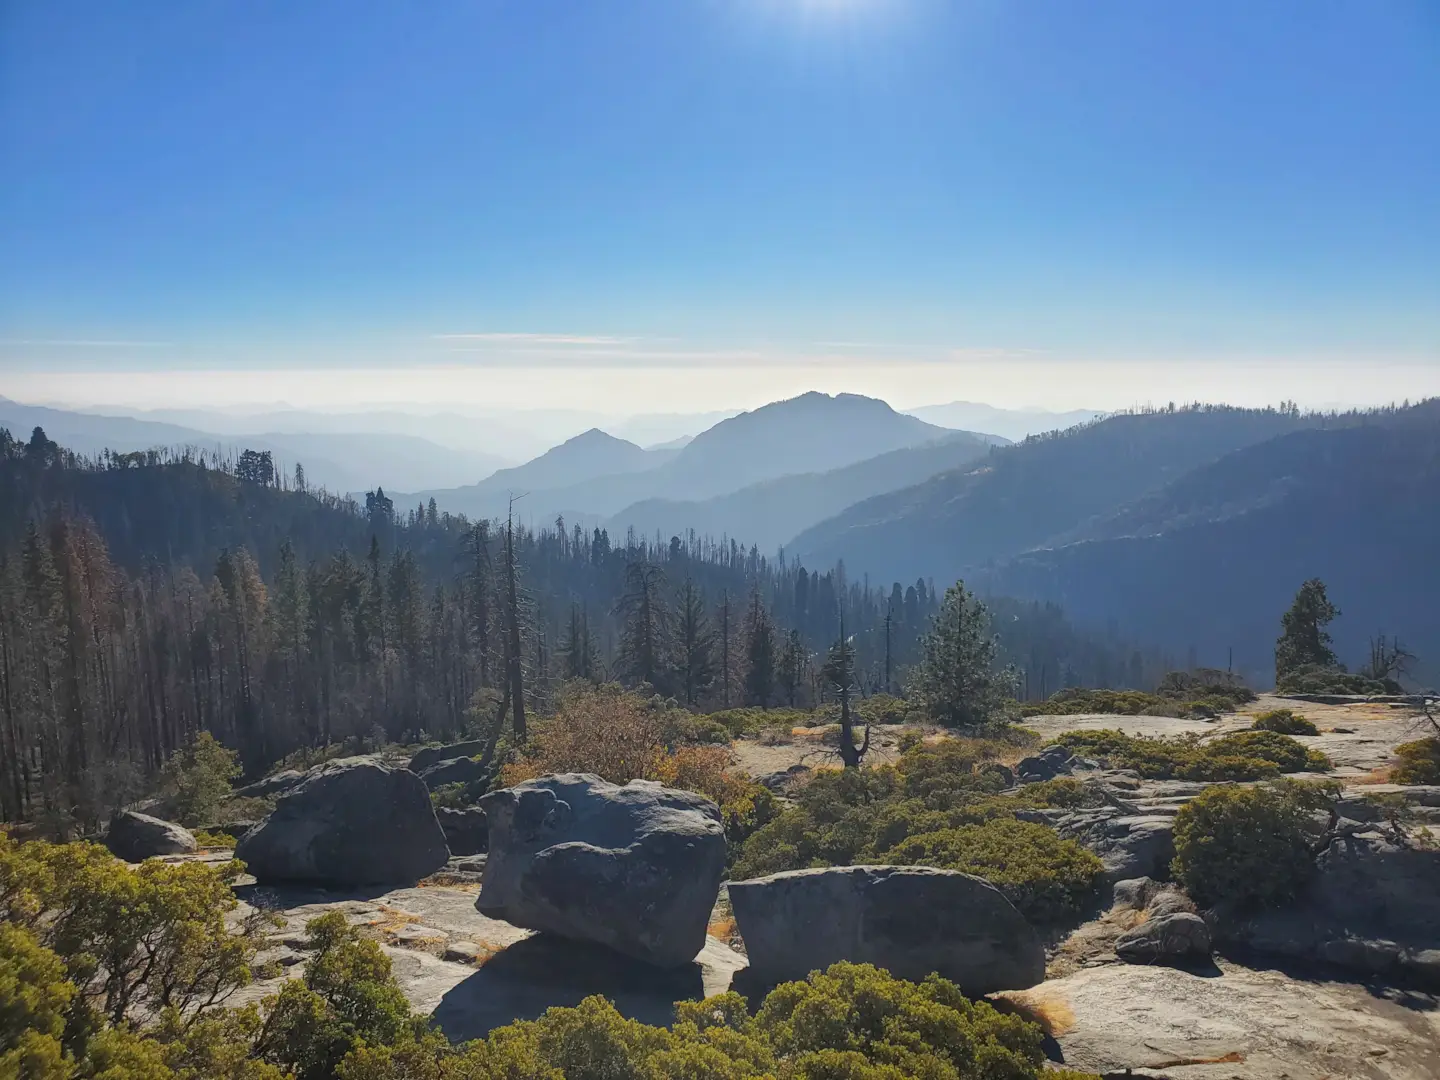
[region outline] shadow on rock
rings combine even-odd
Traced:
[[[407,886],[392,884],[382,884],[342,887],[329,887],[321,885],[285,884],[265,885],[252,883],[235,886],[232,890],[237,899],[259,910],[271,911],[323,904],[333,904],[351,901],[374,901]]]
[[[601,947],[538,933],[495,954],[475,973],[445,994],[433,1014],[433,1021],[452,1043],[484,1037],[493,1029],[514,1021],[536,1019],[550,1007],[572,1007],[591,994],[607,996],[622,1015],[651,1025],[667,1025],[673,1021],[673,1003],[678,1000],[700,1000],[705,996],[701,965],[694,963],[675,969],[659,969]]]

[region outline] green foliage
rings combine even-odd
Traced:
[[[58,1040],[63,1033],[66,1015],[77,989],[67,980],[63,962],[50,950],[43,947],[31,932],[18,925],[3,922],[0,926],[0,1076],[5,1075],[5,1062],[10,1054],[17,1052],[27,1032]]]
[[[1323,581],[1311,578],[1300,587],[1289,610],[1282,616],[1282,633],[1275,646],[1275,668],[1277,685],[1284,681],[1287,675],[1301,668],[1331,669],[1338,668],[1338,660],[1331,647],[1332,639],[1325,627],[1341,613],[1330,601]]]
[[[1379,680],[1363,674],[1349,673],[1338,667],[1313,664],[1304,664],[1293,668],[1277,678],[1276,692],[1283,695],[1304,695],[1326,694],[1349,695],[1372,695],[1398,693],[1401,689],[1399,684],[1389,679]]]
[[[1252,730],[1233,733],[1202,744],[1203,752],[1211,757],[1229,757],[1256,758],[1273,763],[1281,772],[1324,772],[1332,766],[1329,757],[1317,751],[1310,750],[1290,736],[1270,730]]]
[[[220,1001],[248,982],[258,942],[252,928],[233,934],[226,926],[225,915],[238,905],[227,882],[242,869],[238,862],[219,868],[197,863],[167,864],[151,859],[133,869],[96,844],[82,843],[56,845],[40,842],[17,844],[0,834],[0,916],[30,929],[65,962],[68,978],[116,1024],[133,1008],[195,1010]]]
[[[430,800],[434,808],[446,808],[461,809],[474,805],[483,791],[475,792],[469,783],[460,782],[437,787],[430,792]]]
[[[237,842],[235,837],[225,832],[201,830],[196,830],[193,834],[197,844],[201,848],[224,849],[234,850]]]
[[[1254,730],[1271,731],[1286,735],[1314,736],[1319,734],[1319,730],[1314,723],[1304,717],[1296,715],[1291,709],[1275,709],[1256,714],[1253,725]]]
[[[1283,772],[1324,771],[1331,767],[1328,757],[1311,750],[1287,736],[1268,731],[1245,731],[1206,742],[1192,736],[1173,740],[1128,735],[1113,728],[1067,732],[1054,741],[1072,751],[1109,762],[1113,767],[1131,769],[1146,778],[1204,781],[1269,779]]]
[[[974,728],[1000,719],[1016,688],[1016,674],[1012,669],[997,670],[997,645],[986,606],[959,582],[949,588],[921,643],[922,655],[911,676],[909,690],[934,721],[951,727]]]
[[[1040,922],[1060,921],[1076,913],[1092,889],[1100,871],[1100,861],[1072,841],[1059,839],[1050,828],[1015,820],[1015,811],[1036,807],[1094,805],[1095,792],[1070,779],[1027,786],[1014,795],[1003,796],[1004,781],[991,762],[1009,746],[995,740],[954,738],[911,746],[894,766],[820,773],[795,793],[796,805],[756,831],[737,852],[731,876],[740,879],[807,867],[875,863],[920,864],[967,871],[992,881],[1028,916]]]
[[[1398,784],[1440,784],[1440,737],[1432,736],[1397,746],[1395,753],[1400,762],[1393,770],[1392,778]]]
[[[1104,866],[1093,853],[1059,836],[1046,825],[998,817],[984,822],[910,837],[887,852],[888,863],[924,865],[979,875],[997,886],[1026,917],[1036,924],[1058,923],[1079,909],[1092,894]]]
[[[699,1002],[678,1002],[672,1030],[624,1019],[606,1000],[592,996],[573,1008],[552,1008],[537,1020],[514,1023],[493,1031],[489,1037],[452,1050],[441,1039],[427,1038],[394,1047],[365,1046],[354,1051],[338,1068],[340,1080],[790,1080],[1039,1080],[1053,1076],[1078,1080],[1082,1074],[1045,1072],[1039,1027],[980,1002],[968,1001],[953,983],[933,976],[920,983],[903,982],[872,966],[840,963],[801,982],[783,984],[769,993],[752,1019],[742,998],[733,992]]]
[[[1062,689],[1043,702],[1027,702],[1021,708],[1022,716],[1096,714],[1168,716],[1176,717],[1213,716],[1233,711],[1240,705],[1255,700],[1255,693],[1229,673],[1212,669],[1198,669],[1193,672],[1172,671],[1165,675],[1155,693],[1131,690],[1093,689],[1078,687]]]
[[[221,804],[231,794],[231,782],[241,771],[235,752],[223,746],[208,732],[201,731],[189,746],[176,752],[166,763],[165,779],[173,789],[172,801],[176,818],[182,825],[191,826],[214,819]]]
[[[1322,786],[1288,782],[1250,787],[1228,786],[1210,788],[1178,810],[1174,828],[1176,856],[1171,869],[1196,901],[1209,905],[1224,903],[1238,907],[1279,905],[1294,898],[1312,875],[1316,866],[1311,848],[1314,831],[1312,813],[1326,805],[1328,792]]]

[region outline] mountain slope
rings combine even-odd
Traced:
[[[1223,666],[1233,654],[1235,664],[1263,683],[1272,673],[1272,651],[1280,617],[1304,579],[1321,577],[1344,616],[1332,627],[1340,656],[1354,664],[1365,657],[1368,636],[1381,632],[1399,636],[1428,666],[1429,676],[1440,671],[1440,620],[1433,601],[1440,592],[1440,561],[1434,556],[1440,528],[1440,401],[1397,413],[1373,416],[1351,425],[1295,432],[1230,453],[1077,532],[1073,542],[1016,556],[976,575],[976,584],[999,593],[1057,601],[1079,620],[1105,625],[1180,653],[1193,648],[1199,662]]]
[[[734,536],[769,553],[784,545],[804,529],[835,514],[864,498],[903,487],[984,456],[995,443],[990,437],[958,431],[933,443],[896,450],[831,471],[787,476],[750,485],[732,493],[701,501],[653,499],[636,503],[615,515],[607,525],[616,536],[630,526],[640,535],[683,535],[692,528],[699,535]]]
[[[791,551],[812,565],[827,565],[842,557],[851,569],[888,579],[910,580],[918,575],[953,581],[979,566],[1044,545],[1236,449],[1323,421],[1275,411],[1217,408],[1120,415],[997,450],[981,464],[944,473],[915,486],[863,501],[795,538]]]
[[[1064,429],[1099,418],[1101,413],[1091,410],[1077,410],[1054,412],[1038,409],[1005,409],[981,403],[956,401],[944,404],[923,406],[905,411],[909,414],[930,423],[950,428],[992,433],[1013,441],[1021,440],[1031,435]]]
[[[0,426],[25,439],[36,425],[44,428],[48,437],[85,456],[109,449],[119,452],[192,446],[223,454],[236,454],[245,448],[271,452],[277,466],[288,472],[297,462],[304,465],[309,483],[336,491],[371,489],[378,485],[393,488],[414,488],[454,484],[496,470],[505,460],[494,455],[454,449],[411,435],[375,432],[369,433],[281,431],[220,433],[167,422],[24,405],[0,397]]]
[[[836,469],[896,449],[923,444],[953,433],[893,411],[885,402],[855,395],[810,393],[722,420],[677,450],[643,450],[627,442],[619,467],[604,467],[614,447],[595,439],[595,435],[619,443],[597,431],[576,438],[594,440],[596,453],[579,454],[573,473],[556,470],[548,484],[526,466],[496,474],[480,484],[457,490],[421,492],[419,499],[435,498],[440,509],[490,517],[504,514],[507,491],[527,491],[525,512],[538,522],[560,513],[606,517],[645,499],[700,500],[726,494],[755,483],[783,476]],[[535,460],[540,461],[578,442],[573,440]]]
[[[811,393],[775,403],[724,420],[694,437],[666,471],[664,497],[705,498],[734,491],[746,485],[781,476],[835,469],[893,450],[925,443],[946,435],[948,431],[895,411],[883,401],[858,395]]]

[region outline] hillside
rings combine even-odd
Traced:
[[[832,396],[812,392],[721,420],[678,449],[646,450],[594,431],[553,450],[532,462],[465,488],[403,496],[407,503],[434,497],[441,509],[473,516],[503,516],[508,491],[527,491],[525,512],[538,522],[560,513],[608,517],[637,502],[652,499],[696,501],[711,498],[777,477],[832,470],[901,448],[925,444],[953,433],[897,412],[878,399],[846,394]],[[570,469],[531,471],[531,467],[562,451]]]
[[[0,398],[0,425],[25,438],[38,425],[54,440],[80,454],[92,455],[108,449],[123,453],[160,448],[193,447],[232,456],[247,448],[272,453],[276,466],[288,474],[297,463],[303,464],[310,484],[342,492],[383,487],[409,489],[455,484],[501,467],[507,461],[496,455],[448,447],[415,435],[380,431],[365,432],[284,430],[226,424],[223,431],[121,415],[104,415],[27,405]],[[222,414],[210,414],[219,421]]]
[[[925,478],[980,458],[996,443],[991,438],[958,431],[932,443],[892,451],[839,469],[788,476],[766,481],[712,499],[687,501],[655,499],[638,502],[612,517],[607,526],[616,534],[632,526],[640,535],[682,535],[692,529],[701,534],[732,535],[767,552],[773,552],[810,526],[826,519],[862,499],[916,483]]]
[[[1236,449],[1321,423],[1321,419],[1274,411],[1208,407],[1202,409],[1119,415],[993,451],[980,465],[952,470],[909,488],[868,499],[799,535],[791,546],[794,554],[810,562],[826,563],[842,558],[853,571],[904,579],[927,574],[943,581],[967,575],[979,566],[1042,546],[1095,520]]]
[[[1123,633],[1185,655],[1192,647],[1200,663],[1225,665],[1233,648],[1235,665],[1263,683],[1271,671],[1271,650],[1281,614],[1304,579],[1320,577],[1343,614],[1333,627],[1338,653],[1353,665],[1365,658],[1369,637],[1381,632],[1398,636],[1419,656],[1422,681],[1440,669],[1440,623],[1433,607],[1440,585],[1435,536],[1440,532],[1440,401],[1392,415],[1380,414],[1351,427],[1299,431],[1233,452],[1088,526],[1062,545],[1019,555],[975,576],[976,583],[1002,594],[1053,600],[1083,622],[1116,626]]]
[[[1073,410],[1058,412],[1040,409],[1007,409],[976,402],[956,401],[942,404],[916,407],[905,412],[930,423],[950,428],[992,433],[1012,441],[1019,441],[1029,436],[1067,428],[1094,420],[1103,414],[1093,410]]]

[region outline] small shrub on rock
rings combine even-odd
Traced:
[[[1292,782],[1251,787],[1225,786],[1206,790],[1178,810],[1174,827],[1175,858],[1171,869],[1195,901],[1205,905],[1227,904],[1235,907],[1272,906],[1294,899],[1315,871],[1313,813],[1325,803],[1325,795],[1314,786]]]
[[[1319,730],[1314,723],[1304,717],[1296,715],[1291,709],[1276,709],[1257,714],[1252,725],[1254,730],[1269,731],[1292,736],[1314,736],[1319,734]]]
[[[1399,745],[1395,750],[1399,763],[1392,772],[1392,778],[1398,784],[1440,784],[1440,737],[1433,736]]]
[[[923,865],[973,874],[994,883],[1030,922],[1041,925],[1059,922],[1079,911],[1093,892],[1104,867],[1097,856],[1072,841],[1062,839],[1046,825],[1005,818],[993,818],[985,822],[910,837],[889,851],[885,861],[896,864]]]
[[[1241,781],[1271,779],[1281,772],[1326,771],[1332,763],[1319,751],[1310,751],[1288,736],[1269,731],[1247,731],[1204,742],[1192,737],[1169,740],[1128,735],[1113,729],[1068,732],[1055,741],[1071,751],[1107,761],[1113,767],[1131,769],[1148,779],[1182,779],[1198,781],[1236,780]]]
[[[1203,753],[1218,757],[1241,757],[1256,758],[1273,763],[1282,772],[1327,771],[1332,765],[1327,756],[1317,751],[1310,750],[1290,736],[1269,730],[1253,730],[1234,733],[1204,744]]]

